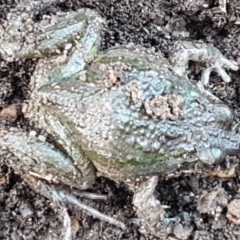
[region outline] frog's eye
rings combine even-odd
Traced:
[[[222,126],[229,127],[231,124],[233,120],[233,113],[230,108],[223,104],[215,104],[213,108],[213,113],[216,121]]]

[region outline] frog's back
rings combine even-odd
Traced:
[[[215,149],[219,146],[218,135],[220,130],[219,125],[224,125],[231,121],[231,113],[228,112],[222,122],[217,123],[216,112],[220,109],[227,111],[229,110],[218,101],[214,104],[202,93],[186,78],[177,76],[171,69],[170,65],[161,55],[153,54],[150,58],[144,53],[138,54],[133,51],[114,49],[100,56],[93,62],[87,74],[87,82],[82,83],[78,87],[79,82],[69,83],[68,89],[62,99],[68,98],[68,102],[78,102],[71,114],[66,115],[70,107],[66,104],[66,111],[62,111],[61,116],[65,125],[69,126],[76,135],[80,145],[99,171],[112,178],[123,178],[158,173],[164,173],[172,171],[182,164],[197,161],[202,153],[208,151],[207,146],[210,142],[214,146],[206,156],[215,159],[222,158],[222,154]],[[76,89],[75,93],[68,95],[69,89]]]
[[[224,127],[230,124],[232,120],[232,112],[218,100],[204,94],[186,78],[180,78],[172,72],[171,67],[164,58],[155,56],[151,59],[143,59],[144,55],[137,58],[134,54],[128,58],[128,54],[124,52],[125,59],[119,55],[119,50],[112,50],[108,53],[99,56],[97,60],[93,63],[88,74],[88,81],[97,84],[101,90],[96,94],[91,95],[83,100],[88,109],[84,115],[87,127],[80,130],[84,140],[82,146],[99,171],[117,178],[143,175],[148,174],[169,172],[175,169],[184,162],[193,162],[205,157],[209,158],[209,162],[221,159],[225,155],[217,150],[223,143],[219,143],[219,138]],[[202,158],[201,153],[207,152],[209,141],[214,147]],[[157,65],[157,59],[161,60],[161,65]],[[224,117],[218,117],[222,110]]]

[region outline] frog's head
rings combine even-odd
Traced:
[[[188,152],[188,146],[191,152],[196,152],[197,157],[196,158],[209,165],[225,159],[226,155],[237,155],[240,151],[240,142],[239,135],[233,131],[229,131],[234,118],[232,110],[230,108],[209,92],[200,90],[196,84],[185,77],[178,78],[175,74],[171,75],[166,70],[162,69],[161,73],[152,70],[133,74],[134,71],[129,75],[133,82],[137,80],[142,82],[143,99],[149,99],[151,100],[147,106],[149,108],[156,98],[160,103],[157,107],[162,109],[167,106],[172,114],[164,115],[168,118],[155,117],[153,113],[148,114],[148,109],[145,110],[150,119],[152,116],[154,121],[158,120],[157,125],[161,126],[161,130],[168,126],[172,129],[176,128],[176,134],[164,133],[165,137],[168,137],[170,142],[173,142],[173,146],[177,153]],[[184,137],[188,134],[192,136],[189,143],[184,143]],[[177,141],[182,141],[182,143],[178,145],[174,145]],[[146,109],[146,104],[144,106]]]

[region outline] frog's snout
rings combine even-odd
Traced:
[[[229,128],[233,121],[233,113],[231,109],[225,105],[223,104],[215,104],[213,107],[213,114],[215,119],[218,124],[224,127],[225,127]]]

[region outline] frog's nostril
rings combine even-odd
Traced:
[[[223,104],[215,104],[213,108],[213,113],[216,121],[222,126],[229,127],[231,124],[233,120],[233,113],[230,108]]]

